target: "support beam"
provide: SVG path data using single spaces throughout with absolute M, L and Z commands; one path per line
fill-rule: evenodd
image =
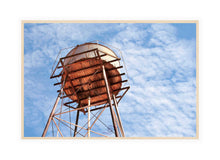
M 74 131 L 74 137 L 76 137 L 77 129 L 78 122 L 79 118 L 79 115 L 80 111 L 78 109 L 77 112 L 75 124 L 76 124 Z
M 76 63 L 86 61 L 89 59 L 82 59 L 77 61 L 76 61 L 72 63 L 67 64 L 63 67 L 69 66 Z M 99 57 L 103 57 L 107 55 L 108 54 L 104 54 Z M 58 66 L 57 68 L 60 69 L 58 68 L 62 68 L 62 66 Z M 98 57 L 93 57 L 93 59 L 96 59 Z
M 95 117 L 98 112 L 94 115 L 94 113 L 92 117 L 91 119 L 90 117 L 90 121 Z M 79 132 L 80 134 L 80 132 L 82 129 L 82 128 L 78 131 L 77 130 L 76 136 Z M 82 127 L 84 127 L 89 124 L 85 123 Z M 86 137 L 87 135 L 87 131 L 86 134 L 83 136 Z M 90 131 L 92 126 L 91 124 Z
M 115 95 L 113 93 L 113 99 L 116 113 L 119 124 L 119 126 L 122 136 L 125 137 L 124 132 L 121 121 L 118 109 L 118 106 Z
M 104 111 L 106 109 L 107 105 L 105 105 L 101 112 L 99 114 L 93 122 L 91 126 L 90 125 L 90 130 L 94 125 L 95 123 L 99 118 Z M 86 132 L 85 137 L 87 134 Z M 94 116 L 95 116 L 95 115 L 94 114 Z
M 90 96 L 88 99 L 88 106 L 87 110 L 89 111 L 87 111 L 88 117 L 88 132 L 87 133 L 89 138 L 90 136 Z
M 57 75 L 53 76 L 50 77 L 50 79 L 59 77 L 63 75 L 62 70 L 61 73 Z
M 72 123 L 60 118 L 56 117 L 53 118 L 57 118 L 55 119 L 65 122 L 69 124 L 71 124 L 75 126 L 76 126 L 76 124 Z M 94 133 L 102 136 L 107 137 L 107 136 L 97 132 L 90 130 L 90 131 Z M 78 127 L 83 129 L 86 130 L 87 130 L 87 129 L 78 125 L 77 124 Z
M 42 137 L 45 137 L 49 127 L 51 121 L 53 116 L 58 103 L 60 99 L 60 92 L 57 97 L 56 101 L 51 112 L 46 125 L 42 135 Z
M 111 97 L 110 93 L 109 86 L 106 74 L 104 65 L 102 65 L 103 74 L 106 86 L 106 89 L 108 97 L 110 108 L 111 115 L 114 129 L 115 131 L 115 136 L 118 137 L 119 137 L 119 133 L 118 132 L 116 123 L 115 118 L 113 114 L 114 111 L 113 108 L 111 101 Z
M 94 108 L 90 110 L 91 112 L 97 110 L 102 109 L 106 107 L 109 107 L 109 104 L 103 106 L 102 107 Z M 97 101 L 94 103 L 99 103 L 104 101 L 102 100 L 103 101 Z M 103 100 L 105 101 L 107 104 L 108 100 L 108 99 Z M 117 96 L 116 99 L 119 98 L 121 98 L 121 96 Z M 86 110 L 85 112 L 87 112 Z M 92 104 L 93 104 L 93 103 L 92 102 Z
M 122 95 L 120 99 L 118 100 L 118 104 L 120 102 L 123 97 L 130 88 L 130 86 L 124 88 L 126 88 L 126 90 Z M 116 96 L 116 98 L 117 98 L 117 97 Z
M 55 114 L 54 115 L 54 116 L 63 114 L 71 112 L 78 110 L 82 110 L 83 109 L 88 108 L 88 106 L 86 106 L 78 108 L 68 111 Z
M 52 72 L 51 76 L 49 77 L 52 78 L 53 77 L 56 70 L 60 62 L 60 60 L 59 60 L 55 68 Z
M 53 121 L 57 128 L 57 129 L 62 137 L 63 137 L 63 136 L 58 126 L 53 118 L 52 119 Z M 58 134 L 57 135 L 58 137 Z

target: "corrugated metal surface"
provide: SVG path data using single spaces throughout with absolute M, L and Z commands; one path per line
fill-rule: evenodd
M 67 95 L 71 95 L 70 98 L 74 101 L 80 101 L 82 106 L 87 105 L 88 101 L 87 99 L 90 95 L 91 99 L 91 105 L 97 102 L 101 102 L 97 104 L 102 104 L 107 102 L 107 95 L 106 91 L 105 84 L 102 72 L 98 72 L 101 70 L 100 64 L 104 63 L 109 84 L 111 92 L 113 92 L 113 90 L 117 90 L 121 88 L 121 83 L 116 83 L 121 81 L 121 76 L 115 76 L 120 74 L 119 69 L 113 69 L 120 66 L 119 60 L 111 63 L 106 63 L 113 60 L 117 58 L 116 54 L 110 49 L 102 45 L 97 44 L 93 43 L 87 43 L 78 46 L 71 50 L 67 55 L 68 56 L 76 54 L 97 48 L 99 51 L 100 55 L 108 54 L 105 56 L 101 57 L 101 60 L 96 58 L 96 55 L 94 51 L 79 55 L 64 60 L 64 65 L 71 64 L 66 67 L 68 72 L 72 73 L 69 75 L 70 79 L 76 79 L 71 82 L 75 85 L 74 89 L 77 93 L 77 96 L 72 94 L 75 92 L 71 89 L 64 90 Z M 70 82 L 67 82 L 64 88 L 70 88 L 71 86 Z M 119 91 L 115 91 L 114 94 L 117 95 Z M 62 77 L 64 80 L 65 73 Z M 84 78 L 78 78 L 82 76 Z

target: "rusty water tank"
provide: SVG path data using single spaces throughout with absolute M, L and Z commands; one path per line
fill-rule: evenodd
M 121 81 L 122 81 L 119 68 L 120 64 L 119 60 L 115 61 L 113 60 L 118 59 L 117 55 L 108 47 L 100 44 L 94 43 L 83 43 L 85 44 L 78 45 L 69 52 L 66 57 L 73 55 L 77 55 L 70 58 L 64 59 L 64 64 L 68 73 L 69 77 L 66 82 L 64 87 L 65 89 L 64 91 L 69 98 L 76 102 L 80 103 L 80 106 L 84 106 L 88 105 L 88 96 L 91 100 L 91 106 L 94 106 L 104 104 L 108 102 L 108 99 L 101 65 L 103 64 L 105 68 L 109 86 L 111 94 L 117 95 L 122 85 Z M 94 51 L 90 51 L 90 50 L 98 49 L 101 59 L 99 59 Z M 62 82 L 66 76 L 66 72 L 62 76 Z M 85 54 L 79 54 L 83 52 Z M 114 62 L 108 62 L 112 60 Z M 70 81 L 71 78 L 71 83 Z

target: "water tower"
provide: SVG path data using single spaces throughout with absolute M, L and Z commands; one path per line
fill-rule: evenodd
M 99 41 L 91 42 L 78 45 L 71 50 L 63 57 L 58 58 L 56 66 L 52 70 L 51 78 L 55 78 L 59 81 L 53 85 L 59 85 L 58 95 L 43 132 L 42 137 L 46 136 L 49 128 L 53 129 L 53 137 L 54 135 L 54 129 L 57 133 L 56 136 L 64 137 L 67 130 L 70 130 L 70 136 L 76 137 L 77 136 L 88 137 L 92 134 L 107 137 L 105 134 L 99 132 L 100 128 L 96 131 L 93 130 L 93 126 L 99 121 L 102 122 L 100 118 L 105 109 L 110 108 L 104 118 L 107 119 L 107 118 L 111 119 L 111 125 L 106 128 L 112 128 L 115 137 L 124 137 L 125 135 L 119 113 L 118 104 L 130 87 L 129 88 L 126 72 L 126 68 L 124 62 L 120 60 L 123 59 L 120 51 L 111 46 L 104 44 Z M 86 116 L 86 123 L 80 127 L 79 123 L 82 118 L 80 118 L 80 114 Z M 121 73 L 124 69 L 125 73 Z M 96 115 L 92 113 L 96 111 Z

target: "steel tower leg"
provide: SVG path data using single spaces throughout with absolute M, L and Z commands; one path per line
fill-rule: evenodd
M 49 126 L 54 114 L 55 110 L 60 99 L 60 94 L 58 94 L 56 101 L 51 112 L 46 125 L 42 135 L 42 137 L 45 137 L 48 130 Z
M 111 99 L 109 87 L 108 83 L 105 69 L 104 65 L 102 65 L 103 74 L 105 82 L 107 94 L 108 96 L 108 100 L 109 102 L 111 115 L 114 129 L 115 131 L 115 136 L 118 137 L 119 137 L 119 135 L 116 123 L 115 118 L 113 114 L 114 111 L 113 108 L 111 101 Z
M 121 120 L 118 109 L 118 105 L 114 94 L 113 95 L 113 99 L 115 107 L 117 117 L 119 122 L 119 127 L 123 138 L 124 136 L 125 138 L 124 131 L 122 125 Z
M 80 111 L 78 109 L 77 112 L 75 124 L 77 124 L 75 126 L 74 133 L 74 137 L 76 137 L 77 129 L 78 122 L 79 116 Z
M 90 137 L 90 96 L 88 99 L 88 113 L 87 111 L 88 117 L 88 137 Z

